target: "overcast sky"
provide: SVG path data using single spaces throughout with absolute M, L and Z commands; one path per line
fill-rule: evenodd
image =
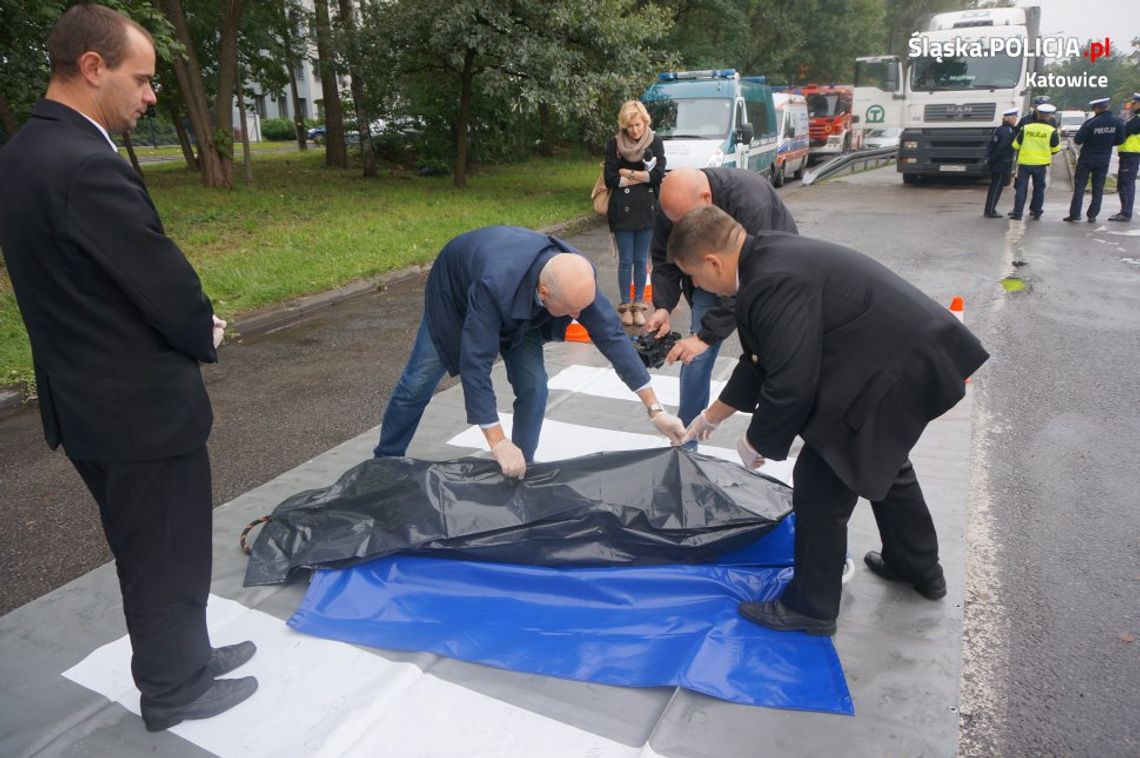
M 1102 40 L 1106 36 L 1110 38 L 1114 51 L 1118 48 L 1125 53 L 1131 51 L 1130 40 L 1140 36 L 1140 15 L 1135 0 L 1018 0 L 1017 5 L 1022 7 L 1037 6 L 1041 8 L 1041 33 L 1050 36 L 1061 34 L 1080 38 L 1083 51 L 1085 41 L 1089 39 Z

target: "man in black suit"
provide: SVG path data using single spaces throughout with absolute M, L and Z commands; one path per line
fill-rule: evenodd
M 255 678 L 215 679 L 245 662 L 256 651 L 252 641 L 212 650 L 206 627 L 206 604 L 211 579 L 212 515 L 210 468 L 205 445 L 213 419 L 198 363 L 215 361 L 225 323 L 215 317 L 193 268 L 168 237 L 141 180 L 117 151 L 108 134 L 130 130 L 156 98 L 151 87 L 156 57 L 150 34 L 124 15 L 94 4 L 74 6 L 62 15 L 47 41 L 52 72 L 47 92 L 26 123 L 0 152 L 0 246 L 31 343 L 45 438 L 52 449 L 62 446 L 97 502 L 104 531 L 115 559 L 132 651 L 132 674 L 141 694 L 141 713 L 148 729 L 156 732 L 188 719 L 212 717 L 249 697 L 257 687 Z
M 954 406 L 964 394 L 964 381 L 989 357 L 978 341 L 948 310 L 878 263 L 850 249 L 819 240 L 775 232 L 752 237 L 722 210 L 709 206 L 690 212 L 674 227 L 668 246 L 668 257 L 700 287 L 724 296 L 735 295 L 736 326 L 745 352 L 719 399 L 694 419 L 684 439 L 703 439 L 738 409 L 752 414 L 752 422 L 737 444 L 744 465 L 757 469 L 765 459 L 784 460 L 797 434 L 805 441 L 794 468 L 795 574 L 780 600 L 741 604 L 741 615 L 768 628 L 831 635 L 836 629 L 846 548 L 846 524 L 860 495 L 871 501 L 883 544 L 882 552 L 868 552 L 864 561 L 879 577 L 908 583 L 932 601 L 946 595 L 934 526 L 908 456 L 927 423 Z

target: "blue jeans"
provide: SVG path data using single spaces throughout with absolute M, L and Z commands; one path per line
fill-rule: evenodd
M 393 391 L 383 416 L 379 441 L 374 451 L 375 457 L 397 457 L 405 455 L 427 405 L 447 370 L 431 338 L 425 319 L 422 319 L 409 359 Z M 528 331 L 518 345 L 501 351 L 509 380 L 515 393 L 513 406 L 514 416 L 511 439 L 522 451 L 527 462 L 532 462 L 538 444 L 548 396 L 547 381 L 543 357 L 543 345 L 540 330 Z
M 1013 213 L 1018 216 L 1022 215 L 1028 190 L 1028 186 L 1031 178 L 1033 182 L 1032 195 L 1030 201 L 1029 210 L 1031 214 L 1038 215 L 1042 214 L 1046 183 L 1046 165 L 1019 165 L 1015 185 L 1015 195 Z
M 648 255 L 653 229 L 653 227 L 639 230 L 621 230 L 613 232 L 619 253 L 618 272 L 618 289 L 621 303 L 630 303 L 630 294 L 631 276 L 634 289 L 634 301 L 643 302 L 646 278 Z
M 680 394 L 679 417 L 686 426 L 709 405 L 711 378 L 716 359 L 722 343 L 718 342 L 709 347 L 704 353 L 682 366 L 680 377 Z M 700 331 L 702 317 L 719 302 L 719 297 L 715 294 L 696 287 L 692 293 L 691 312 L 691 330 L 694 334 Z M 695 450 L 694 442 L 690 447 Z

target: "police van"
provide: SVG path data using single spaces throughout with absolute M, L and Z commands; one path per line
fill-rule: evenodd
M 652 119 L 652 129 L 663 141 L 668 168 L 737 167 L 760 173 L 771 179 L 776 166 L 778 124 L 772 92 L 763 76 L 741 76 L 733 69 L 712 70 L 669 72 L 659 74 L 656 82 L 645 91 L 642 99 Z

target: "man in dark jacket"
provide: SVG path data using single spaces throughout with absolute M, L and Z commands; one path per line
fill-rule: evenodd
M 647 321 L 646 330 L 663 336 L 671 330 L 670 314 L 684 294 L 691 308 L 690 336 L 679 341 L 667 357 L 667 362 L 682 361 L 679 416 L 687 426 L 708 403 L 712 373 L 721 342 L 735 329 L 732 298 L 724 298 L 694 286 L 692 280 L 667 259 L 666 247 L 674 222 L 696 207 L 713 205 L 725 211 L 752 234 L 774 231 L 798 233 L 794 218 L 768 180 L 754 172 L 732 168 L 707 168 L 703 169 L 678 169 L 667 175 L 661 187 L 661 210 L 658 214 L 650 247 L 654 312 Z
M 984 210 L 985 218 L 1004 218 L 996 209 L 1003 187 L 1008 180 L 1014 159 L 1012 145 L 1017 133 L 1013 127 L 1018 111 L 1015 107 L 1003 112 L 1003 121 L 994 131 L 987 146 L 986 162 L 990 172 L 991 180 Z
M 223 323 L 215 317 L 194 270 L 168 237 L 140 178 L 119 154 L 107 133 L 131 130 L 155 97 L 151 88 L 156 58 L 151 37 L 129 18 L 100 5 L 74 5 L 58 21 L 47 43 L 52 72 L 48 90 L 25 125 L 0 152 L 0 240 L 14 292 L 30 338 L 46 440 L 53 449 L 61 444 L 98 504 L 103 528 L 115 559 L 132 650 L 132 674 L 141 694 L 141 713 L 149 731 L 163 730 L 186 719 L 208 718 L 250 697 L 257 685 L 255 678 L 214 679 L 244 663 L 256 650 L 250 641 L 213 651 L 206 628 L 206 603 L 211 581 L 212 501 L 206 442 L 213 420 L 198 363 L 216 361 Z
M 543 343 L 563 339 L 571 319 L 576 319 L 588 330 L 595 345 L 608 358 L 625 384 L 642 399 L 654 427 L 676 444 L 684 432 L 684 424 L 658 404 L 649 375 L 609 302 L 598 289 L 590 262 L 560 239 L 517 227 L 495 226 L 469 231 L 448 242 L 434 262 L 425 289 L 425 310 L 411 355 L 385 410 L 375 457 L 404 456 L 432 394 L 446 373 L 461 378 L 468 423 L 479 425 L 504 475 L 521 478 L 537 450 L 547 399 L 547 380 L 543 359 Z M 491 378 L 493 363 L 501 353 L 515 396 L 511 438 L 507 439 L 500 424 Z
M 1088 104 L 1095 110 L 1095 115 L 1081 126 L 1074 138 L 1074 143 L 1081 146 L 1073 180 L 1073 192 L 1069 213 L 1063 220 L 1072 223 L 1080 220 L 1085 188 L 1091 175 L 1092 183 L 1092 195 L 1087 213 L 1087 222 L 1094 223 L 1101 209 L 1104 185 L 1110 165 L 1113 147 L 1123 144 L 1125 137 L 1125 124 L 1109 110 L 1110 97 L 1092 99 Z
M 758 468 L 766 458 L 784 460 L 796 435 L 805 441 L 794 468 L 795 574 L 780 600 L 741 604 L 742 615 L 769 628 L 827 635 L 835 633 L 846 550 L 846 524 L 860 495 L 871 501 L 883 543 L 882 552 L 868 552 L 864 561 L 878 576 L 910 584 L 928 599 L 940 599 L 946 592 L 934 526 L 908 456 L 927 423 L 954 406 L 964 396 L 964 381 L 989 357 L 976 338 L 944 308 L 879 263 L 850 249 L 827 242 L 779 233 L 752 236 L 719 209 L 701 208 L 688 214 L 673 228 L 668 256 L 701 287 L 726 296 L 734 294 L 738 333 L 745 352 L 720 397 L 691 423 L 685 439 L 703 439 L 738 409 L 752 414 L 752 422 L 737 444 L 744 465 Z

